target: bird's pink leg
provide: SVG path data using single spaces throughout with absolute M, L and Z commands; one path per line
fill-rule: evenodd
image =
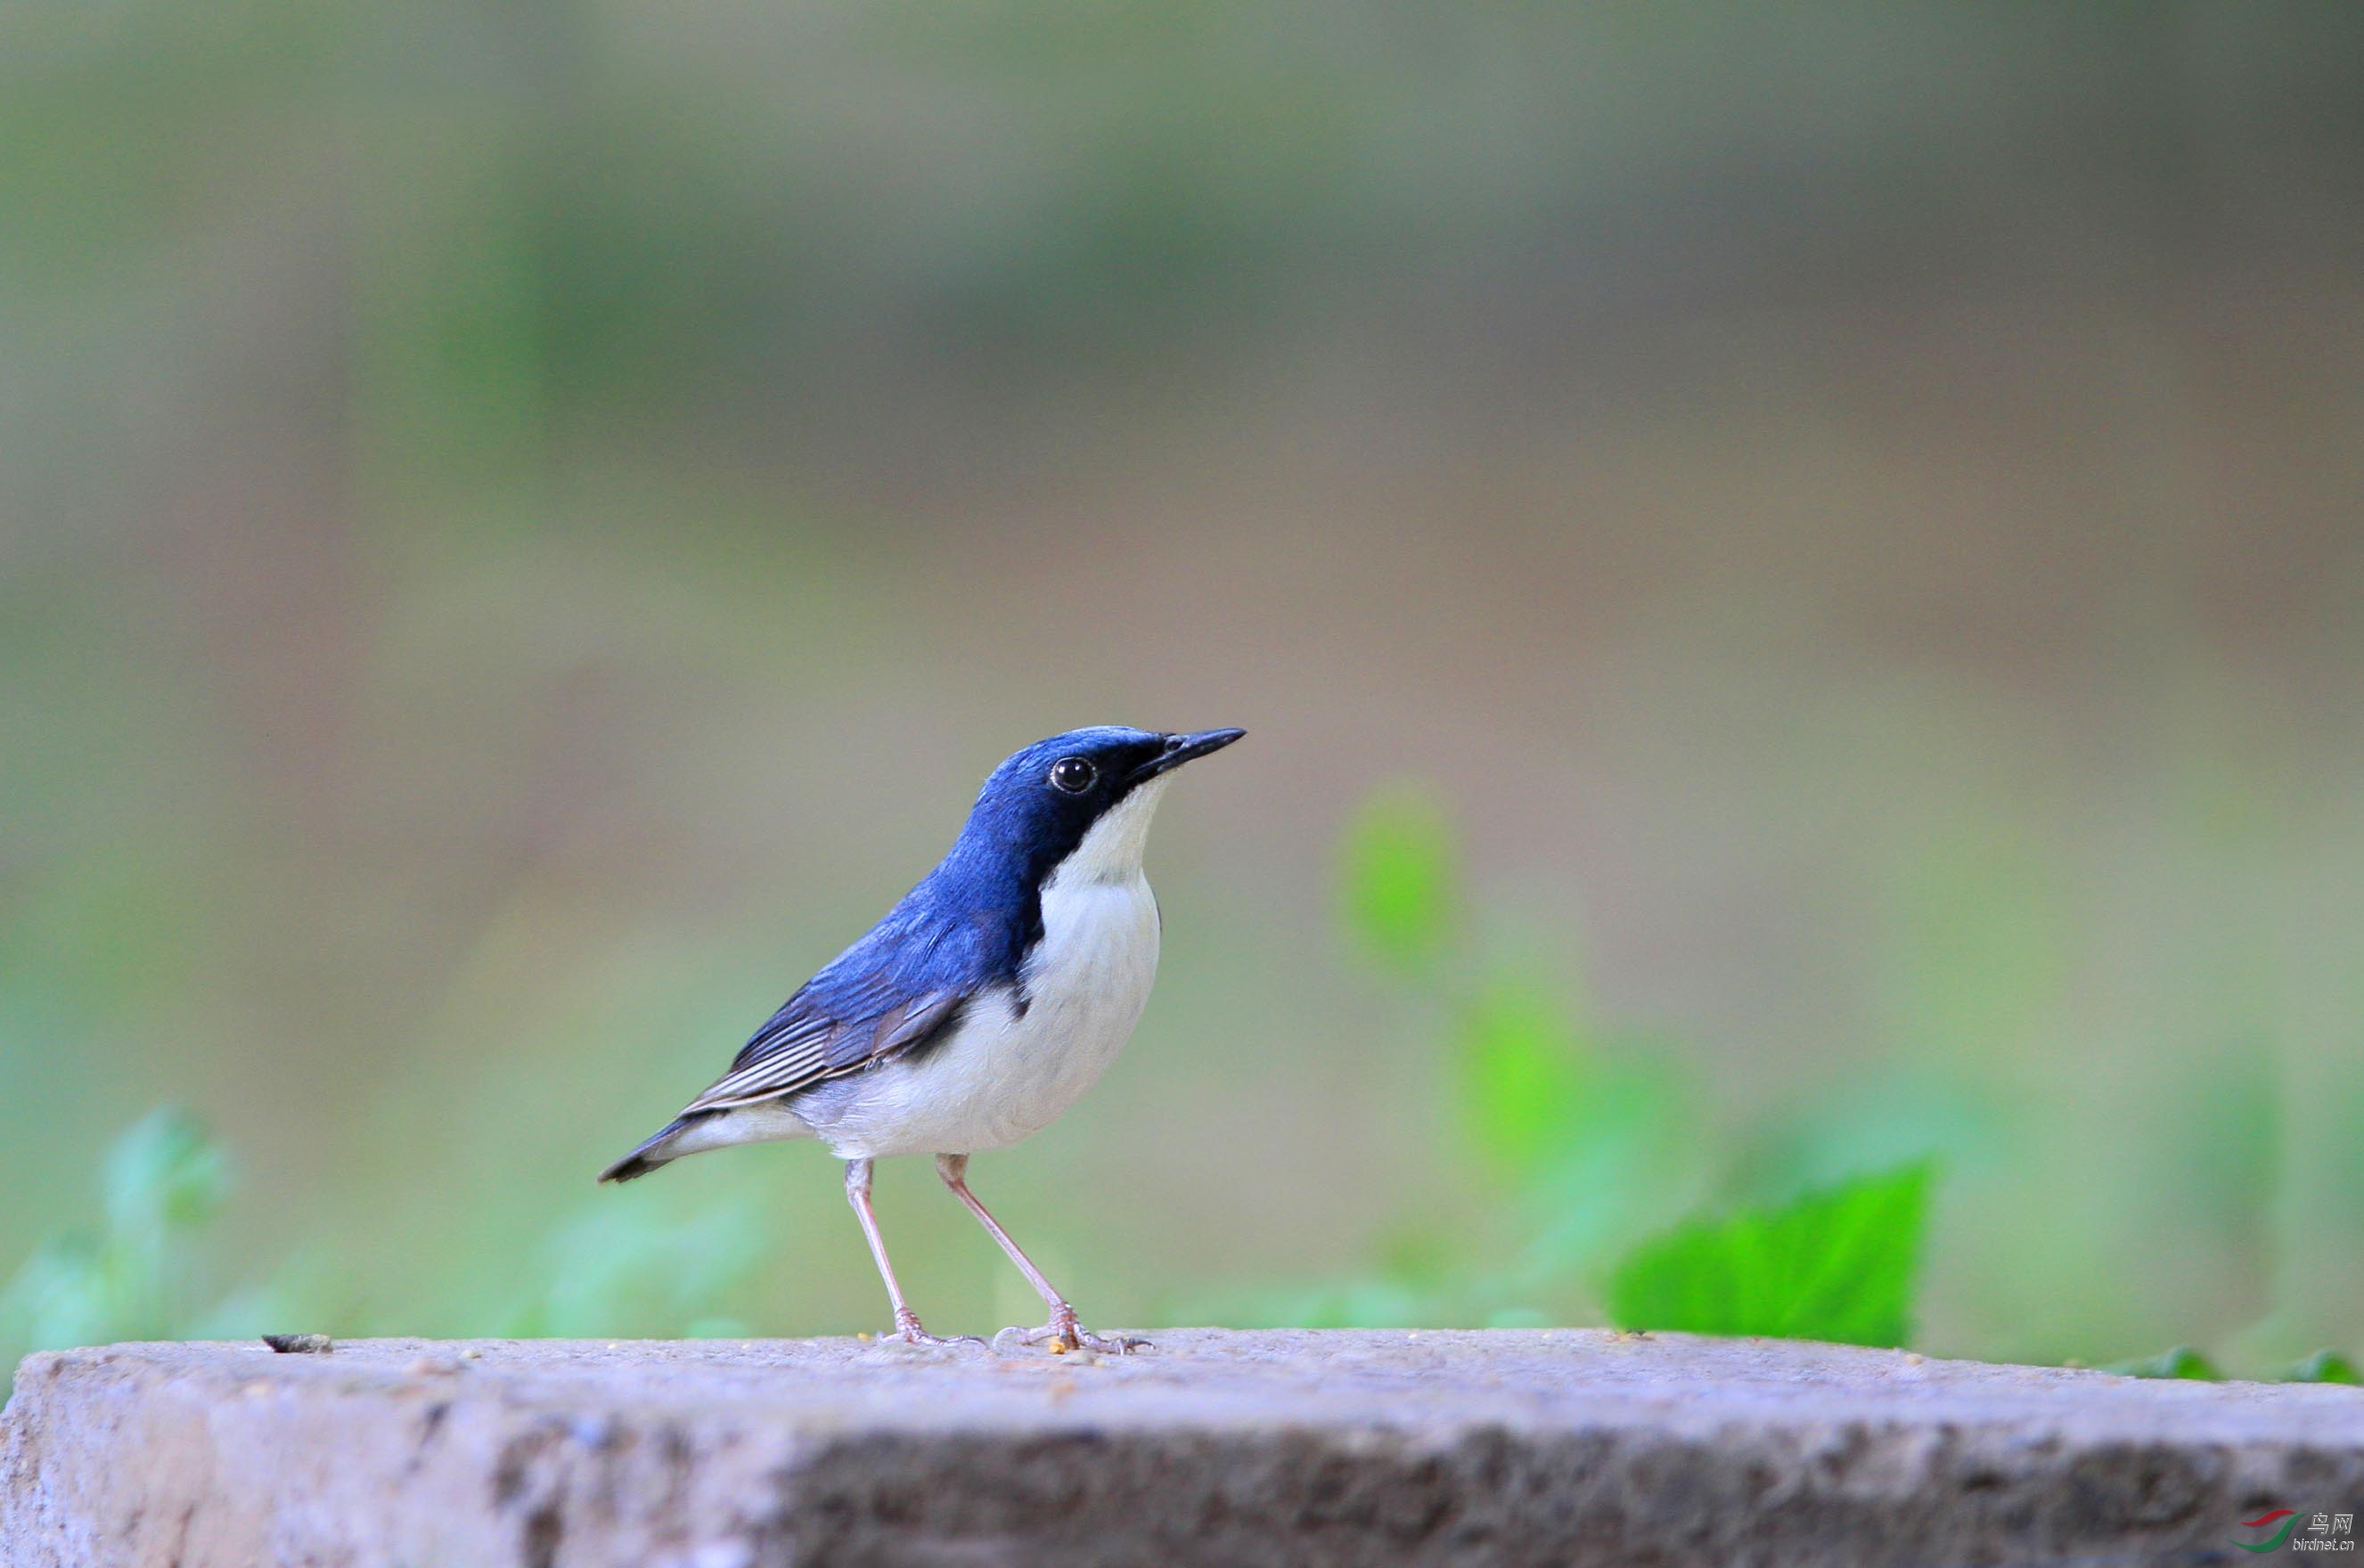
M 1019 1333 L 1027 1344 L 1060 1340 L 1069 1348 L 1087 1348 L 1120 1354 L 1148 1347 L 1148 1341 L 1119 1336 L 1102 1336 L 1082 1329 L 1072 1307 L 984 1207 L 965 1183 L 966 1155 L 938 1155 L 936 1167 L 946 1184 L 985 1228 L 1050 1307 L 1050 1320 L 1039 1329 L 1004 1331 Z
M 925 1331 L 917 1314 L 906 1302 L 887 1254 L 871 1202 L 872 1160 L 859 1159 L 847 1162 L 845 1184 L 848 1200 L 855 1211 L 889 1296 L 897 1324 L 889 1338 L 914 1344 L 942 1345 L 954 1342 Z M 973 1337 L 963 1337 L 965 1342 L 983 1344 Z

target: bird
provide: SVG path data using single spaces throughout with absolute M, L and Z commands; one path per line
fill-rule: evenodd
M 1050 1315 L 1041 1329 L 1009 1330 L 1021 1343 L 1128 1353 L 1145 1341 L 1093 1333 L 967 1185 L 970 1155 L 1015 1144 L 1065 1113 L 1116 1059 L 1144 1009 L 1157 968 L 1163 918 L 1143 867 L 1150 821 L 1178 768 L 1240 740 L 1240 728 L 1178 733 L 1104 725 L 1071 730 L 1021 748 L 991 771 L 950 851 L 879 922 L 804 984 L 749 1038 L 726 1072 L 667 1124 L 600 1173 L 601 1182 L 630 1182 L 683 1156 L 742 1143 L 814 1138 L 844 1162 L 845 1189 L 889 1298 L 895 1327 L 884 1338 L 921 1345 L 952 1342 L 927 1332 L 901 1290 L 871 1203 L 874 1162 L 899 1154 L 931 1153 L 941 1178 L 1043 1297 Z

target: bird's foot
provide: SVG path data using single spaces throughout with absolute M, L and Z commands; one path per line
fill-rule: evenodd
M 898 1342 L 912 1345 L 943 1347 L 965 1344 L 984 1347 L 987 1341 L 976 1336 L 957 1336 L 947 1338 L 931 1334 L 924 1329 L 916 1312 L 907 1307 L 897 1309 L 895 1329 L 881 1336 L 881 1342 Z
M 1153 1347 L 1148 1340 L 1119 1335 L 1100 1335 L 1081 1327 L 1071 1307 L 1063 1302 L 1055 1306 L 1049 1322 L 1036 1329 L 1009 1328 L 998 1334 L 993 1341 L 996 1349 L 1043 1344 L 1052 1354 L 1063 1354 L 1083 1349 L 1108 1354 L 1124 1355 Z

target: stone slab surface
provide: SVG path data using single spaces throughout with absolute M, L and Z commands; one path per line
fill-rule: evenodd
M 1913 1564 L 2243 1562 L 2236 1521 L 2275 1507 L 2364 1513 L 2364 1391 L 2341 1387 L 2141 1382 L 2089 1372 L 1985 1365 L 1824 1345 L 1578 1331 L 1165 1331 L 1152 1352 L 1123 1359 L 871 1345 L 853 1340 L 349 1342 L 327 1355 L 276 1355 L 260 1344 L 132 1344 L 28 1357 L 0 1425 L 0 1561 L 14 1568 L 371 1564 L 396 1568 L 760 1568 L 778 1564 Z

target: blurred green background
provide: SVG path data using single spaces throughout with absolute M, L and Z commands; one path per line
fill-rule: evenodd
M 1093 1321 L 1599 1321 L 1615 1260 L 1681 1215 L 1932 1159 L 1917 1343 L 1947 1353 L 2104 1360 L 2191 1341 L 2240 1368 L 2364 1337 L 2364 11 L 2349 6 L 912 5 L 5 0 L 0 41 L 0 1280 L 76 1255 L 145 1281 L 106 1331 L 812 1333 L 880 1328 L 886 1311 L 828 1154 L 811 1144 L 740 1151 L 618 1191 L 590 1178 L 708 1080 L 775 1003 L 928 868 L 993 762 L 1035 736 L 1097 721 L 1252 730 L 1169 797 L 1150 855 L 1168 923 L 1160 988 L 1129 1053 L 1065 1121 L 973 1171 L 978 1190 Z M 881 1215 L 915 1301 L 942 1332 L 1039 1320 L 1031 1295 L 919 1161 L 881 1171 Z M 222 1171 L 173 1124 L 104 1151 L 162 1104 L 187 1106 L 220 1139 Z M 144 1264 L 172 1215 L 219 1210 L 178 1262 Z

